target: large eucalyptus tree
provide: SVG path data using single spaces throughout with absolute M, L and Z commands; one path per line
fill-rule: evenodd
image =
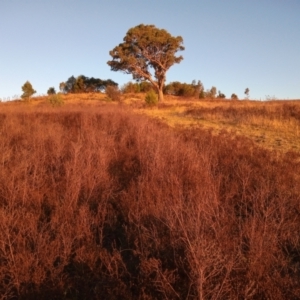
M 147 25 L 141 24 L 130 29 L 129 29 L 123 40 L 124 42 L 120 44 L 108 53 L 112 56 L 112 60 L 107 62 L 113 71 L 122 71 L 128 74 L 132 74 L 134 79 L 138 81 L 149 81 L 157 92 L 159 97 L 159 101 L 163 101 L 163 89 L 166 78 L 166 73 L 171 66 L 176 63 L 180 63 L 183 57 L 174 55 L 179 51 L 184 50 L 183 44 L 183 40 L 181 36 L 174 37 L 169 33 L 166 30 L 157 28 L 153 25 Z

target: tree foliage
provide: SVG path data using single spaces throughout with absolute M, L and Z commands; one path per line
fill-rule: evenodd
M 60 84 L 60 88 L 61 92 L 66 93 L 78 93 L 99 92 L 104 92 L 107 87 L 110 86 L 116 86 L 117 88 L 118 84 L 117 83 L 110 79 L 106 80 L 104 80 L 97 78 L 92 77 L 90 78 L 83 75 L 81 75 L 76 78 L 72 76 L 65 82 L 61 82 Z
M 217 98 L 221 98 L 222 99 L 226 98 L 226 95 L 219 90 L 218 93 L 218 94 Z
M 114 85 L 111 85 L 107 86 L 105 91 L 107 96 L 113 101 L 121 101 L 121 92 L 118 88 L 118 87 Z
M 148 106 L 153 106 L 157 105 L 158 101 L 158 99 L 157 95 L 154 90 L 149 90 L 151 91 L 148 91 L 145 97 L 145 101 Z
M 178 96 L 189 97 L 194 97 L 199 100 L 202 90 L 203 92 L 203 85 L 199 79 L 197 83 L 196 84 L 196 80 L 193 80 L 191 84 L 178 82 L 179 81 L 171 82 L 164 87 L 164 91 L 166 94 Z
M 238 100 L 238 96 L 234 93 L 231 95 L 231 99 L 234 100 Z
M 61 94 L 50 94 L 48 100 L 50 104 L 54 107 L 58 107 L 63 105 L 64 103 L 63 99 Z
M 138 83 L 129 82 L 125 84 L 122 87 L 122 92 L 125 93 L 138 93 L 139 91 L 139 87 Z
M 36 92 L 33 88 L 30 82 L 28 81 L 26 81 L 22 87 L 23 95 L 22 93 L 21 98 L 25 99 L 29 99 L 32 95 L 36 93 Z
M 176 52 L 184 50 L 183 44 L 183 40 L 181 36 L 174 37 L 169 33 L 166 30 L 157 28 L 153 25 L 147 25 L 141 24 L 130 29 L 129 30 L 121 43 L 108 53 L 114 58 L 107 62 L 112 71 L 122 71 L 128 74 L 132 74 L 133 78 L 138 81 L 146 80 L 150 81 L 153 86 L 158 93 L 159 97 L 159 100 L 163 100 L 163 89 L 166 78 L 166 73 L 171 66 L 176 63 L 180 63 L 183 58 L 182 56 L 175 56 Z
M 56 91 L 54 87 L 50 87 L 47 92 L 48 95 L 52 95 L 56 94 Z
M 122 92 L 125 93 L 145 93 L 153 89 L 153 87 L 151 83 L 147 81 L 141 81 L 143 82 L 139 82 L 133 83 L 134 82 L 129 82 L 122 87 Z
M 212 86 L 211 90 L 210 88 L 210 96 L 211 98 L 215 98 L 217 93 L 217 88 L 215 86 Z
M 249 92 L 250 92 L 249 88 L 246 88 L 244 94 L 245 94 L 247 99 L 249 98 Z
M 61 82 L 59 85 L 59 88 L 62 93 L 64 92 L 66 84 L 65 82 Z
M 214 86 L 212 86 L 211 89 L 207 89 L 205 92 L 205 98 L 212 98 L 214 99 L 216 97 L 217 93 L 217 88 Z
M 203 93 L 204 87 L 201 81 L 199 79 L 196 85 L 196 81 L 194 79 L 192 83 L 192 84 L 194 88 L 195 92 L 194 97 L 196 98 L 200 98 L 202 91 Z

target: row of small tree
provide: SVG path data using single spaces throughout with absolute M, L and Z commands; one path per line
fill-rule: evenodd
M 216 98 L 220 98 L 222 99 L 226 98 L 226 95 L 219 90 L 217 93 L 217 89 L 214 85 L 209 89 L 205 90 L 203 85 L 201 81 L 199 80 L 196 84 L 196 80 L 193 80 L 191 84 L 178 82 L 178 81 L 167 84 L 164 88 L 164 93 L 166 94 L 180 96 L 189 97 L 193 97 L 202 99 L 207 98 L 212 99 Z M 238 100 L 238 96 L 234 93 L 233 94 L 232 92 L 231 99 L 236 100 Z M 250 92 L 249 88 L 246 88 L 245 93 L 247 99 L 249 96 L 249 92 Z
M 91 77 L 91 78 L 81 75 L 76 78 L 72 76 L 66 81 L 60 83 L 59 88 L 60 92 L 65 94 L 68 93 L 79 93 L 100 92 L 104 92 L 108 86 L 112 86 L 116 87 L 119 85 L 111 79 L 105 80 Z M 29 99 L 32 95 L 36 93 L 32 86 L 32 84 L 27 80 L 22 87 L 23 95 L 22 93 L 21 98 L 25 99 Z M 50 87 L 47 92 L 48 95 L 53 95 L 57 93 L 54 87 Z
M 61 82 L 59 86 L 61 93 L 78 93 L 101 92 L 106 92 L 108 87 L 112 87 L 116 90 L 118 90 L 118 84 L 110 79 L 106 80 L 102 80 L 98 78 L 91 78 L 81 75 L 76 78 L 72 76 L 65 82 Z M 197 99 L 202 99 L 207 98 L 211 99 L 218 98 L 226 98 L 226 95 L 219 90 L 217 94 L 217 89 L 214 85 L 211 89 L 204 90 L 204 86 L 199 79 L 197 83 L 194 79 L 191 84 L 186 83 L 182 83 L 178 81 L 172 82 L 164 86 L 163 90 L 164 94 L 187 97 L 193 97 Z M 139 92 L 147 93 L 153 89 L 152 83 L 146 81 L 136 82 L 138 83 L 129 82 L 123 86 L 120 92 L 127 93 L 141 93 Z M 27 81 L 22 87 L 23 93 L 21 97 L 24 99 L 28 99 L 36 92 L 29 81 Z M 53 95 L 57 93 L 54 87 L 50 87 L 47 92 L 48 95 Z M 238 96 L 233 92 L 230 99 L 238 100 Z M 245 93 L 247 100 L 249 97 L 249 88 L 245 88 Z
M 196 82 L 194 79 L 191 84 L 181 82 L 177 81 L 171 82 L 166 85 L 164 85 L 163 92 L 166 95 L 170 95 L 188 97 L 193 97 L 197 99 L 202 99 L 209 98 L 207 99 L 222 98 L 226 98 L 226 95 L 219 90 L 214 86 L 210 89 L 205 90 L 203 85 L 201 81 Z M 152 83 L 145 81 L 141 82 L 136 82 L 138 83 L 129 82 L 122 87 L 121 91 L 124 93 L 138 93 L 142 92 L 146 93 L 153 89 Z M 230 99 L 238 100 L 238 96 L 233 92 Z M 246 88 L 245 93 L 247 99 L 249 96 L 249 88 Z

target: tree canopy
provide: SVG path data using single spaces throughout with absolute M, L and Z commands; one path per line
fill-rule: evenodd
M 166 30 L 157 28 L 153 25 L 147 25 L 141 24 L 128 30 L 126 35 L 121 43 L 108 53 L 114 58 L 107 62 L 112 71 L 122 71 L 128 74 L 132 74 L 134 80 L 140 81 L 149 80 L 158 93 L 160 101 L 163 100 L 163 89 L 166 78 L 166 73 L 171 66 L 176 63 L 180 63 L 183 58 L 182 56 L 175 56 L 176 52 L 184 50 L 183 44 L 183 40 L 181 36 L 174 37 L 169 33 Z
M 164 90 L 165 94 L 180 96 L 189 97 L 194 97 L 199 100 L 201 91 L 203 91 L 204 88 L 202 83 L 199 79 L 197 83 L 196 84 L 196 80 L 193 80 L 191 84 L 178 82 L 178 81 L 168 83 L 170 84 L 165 85 Z
M 226 98 L 226 95 L 219 90 L 218 93 L 217 99 L 218 98 Z
M 246 95 L 246 99 L 250 98 L 249 97 L 250 88 L 249 90 L 249 88 L 246 88 L 244 94 Z
M 238 96 L 234 93 L 232 93 L 231 98 L 233 100 L 238 100 Z
M 37 92 L 33 89 L 33 88 L 30 82 L 28 81 L 26 81 L 22 87 L 23 95 L 22 93 L 21 98 L 26 99 L 26 98 L 28 99 L 35 93 Z
M 56 91 L 54 87 L 50 87 L 47 92 L 48 95 L 52 95 L 56 94 Z
M 105 80 L 100 79 L 91 77 L 91 78 L 87 77 L 83 75 L 81 75 L 76 78 L 72 76 L 65 82 L 61 82 L 60 84 L 60 88 L 61 92 L 66 93 L 77 93 L 98 92 L 104 92 L 107 86 L 118 86 L 118 84 L 112 80 L 111 79 Z
M 143 82 L 139 82 L 133 83 L 134 82 L 129 82 L 123 85 L 122 90 L 123 93 L 140 93 L 140 92 L 144 93 L 148 92 L 153 89 L 153 87 L 151 83 L 147 81 L 141 81 Z

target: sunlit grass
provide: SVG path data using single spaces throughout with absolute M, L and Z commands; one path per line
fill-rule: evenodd
M 300 152 L 300 116 L 298 112 L 300 111 L 300 102 L 294 101 L 263 102 L 251 101 L 231 101 L 227 100 L 197 101 L 193 99 L 187 100 L 178 100 L 170 99 L 169 102 L 167 96 L 166 103 L 160 107 L 152 109 L 145 107 L 137 111 L 159 119 L 166 123 L 172 127 L 184 126 L 185 127 L 198 126 L 212 130 L 216 134 L 224 130 L 231 132 L 237 135 L 241 135 L 249 138 L 261 146 L 270 149 L 282 151 L 286 152 L 291 150 Z M 296 109 L 294 116 L 286 116 L 287 112 L 283 109 L 290 110 Z M 234 109 L 237 114 L 227 114 L 226 110 Z M 202 108 L 207 109 L 197 115 L 197 110 Z M 263 110 L 265 114 L 257 113 L 258 110 Z M 245 109 L 247 113 L 245 116 Z M 193 113 L 194 109 L 196 113 Z
M 212 130 L 213 134 L 218 134 L 225 130 L 230 132 L 234 135 L 245 136 L 264 148 L 286 152 L 290 150 L 300 152 L 300 101 L 265 101 L 267 102 L 245 100 L 237 101 L 213 99 L 215 100 L 199 100 L 166 95 L 164 102 L 155 107 L 148 107 L 145 103 L 145 94 L 141 93 L 124 94 L 120 103 L 112 101 L 103 93 L 89 93 L 85 94 L 73 94 L 61 95 L 66 106 L 83 106 L 100 107 L 105 103 L 109 103 L 113 105 L 121 104 L 125 107 L 132 108 L 137 114 L 145 114 L 153 118 L 159 119 L 171 127 L 176 128 L 181 127 L 185 128 L 196 127 Z M 47 97 L 37 97 L 28 102 L 18 102 L 19 106 L 26 105 L 27 109 L 37 106 L 48 106 Z M 2 105 L 9 105 L 16 109 L 15 103 L 2 103 Z

